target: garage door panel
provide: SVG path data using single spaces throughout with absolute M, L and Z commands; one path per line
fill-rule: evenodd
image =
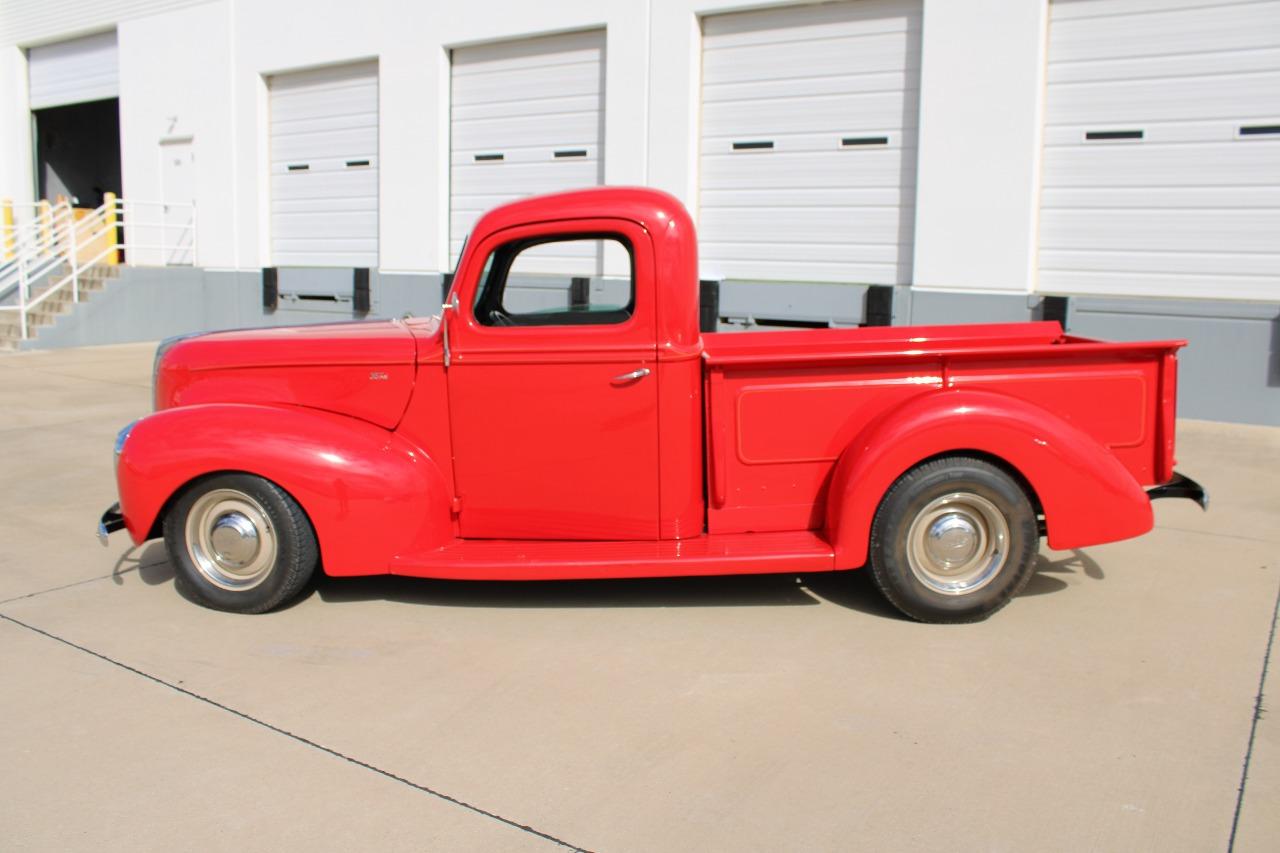
M 355 212 L 377 212 L 377 199 L 374 194 L 362 197 L 338 196 L 318 197 L 327 199 L 324 209 L 338 213 Z M 286 201 L 281 201 L 273 204 L 273 215 L 285 213 L 311 213 L 316 209 L 315 199 L 301 198 L 293 198 Z
M 1094 122 L 1089 124 L 1059 125 L 1045 128 L 1043 139 L 1046 147 L 1075 147 L 1085 140 L 1085 134 L 1090 131 L 1124 129 L 1134 129 L 1143 131 L 1141 146 L 1147 148 L 1176 143 L 1225 143 L 1237 140 L 1239 127 L 1246 123 L 1273 123 L 1266 119 L 1248 120 L 1233 116 L 1236 120 L 1210 119 L 1199 121 L 1148 122 Z M 1100 149 L 1138 144 L 1131 141 L 1096 142 L 1089 146 Z M 1264 144 L 1268 141 L 1264 137 L 1257 137 L 1243 142 Z M 1279 117 L 1275 123 L 1280 123 Z
M 767 9 L 751 12 L 707 17 L 704 21 L 704 35 L 714 38 L 717 46 L 772 45 L 798 40 L 824 39 L 861 36 L 919 28 L 920 4 L 903 4 L 894 0 L 861 0 L 855 3 L 812 4 L 794 7 L 788 10 Z
M 700 172 L 700 233 L 704 273 L 754 279 L 894 283 L 907 280 L 913 219 L 919 76 L 920 3 L 909 0 L 858 0 L 851 2 L 785 7 L 704 18 Z M 734 143 L 768 143 L 771 147 L 735 151 Z
M 1079 208 L 1102 209 L 1110 208 L 1133 209 L 1187 208 L 1204 210 L 1223 209 L 1280 208 L 1280 186 L 1263 186 L 1233 187 L 1215 185 L 1199 187 L 1114 187 L 1103 190 L 1066 186 L 1046 188 L 1042 191 L 1042 202 L 1046 208 L 1058 209 Z
M 854 77 L 884 73 L 886 67 L 900 66 L 904 56 L 913 64 L 919 63 L 919 34 L 913 29 L 856 40 L 834 39 L 769 45 L 766 50 L 755 46 L 708 50 L 703 61 L 704 74 L 713 79 L 731 76 L 740 82 L 761 82 L 780 79 L 821 81 L 829 75 Z
M 450 130 L 450 255 L 455 261 L 463 238 L 481 214 L 499 204 L 525 196 L 599 184 L 602 177 L 602 151 L 604 32 L 592 31 L 461 48 L 452 51 Z
M 275 115 L 273 124 L 276 138 L 281 139 L 285 138 L 304 137 L 314 134 L 332 132 L 336 130 L 349 131 L 364 131 L 376 139 L 377 125 L 377 112 L 345 114 L 288 119 Z
M 1042 270 L 1040 283 L 1042 291 L 1088 295 L 1111 295 L 1120 294 L 1161 298 L 1184 295 L 1190 298 L 1196 295 L 1215 294 L 1226 295 L 1238 299 L 1274 301 L 1275 287 L 1275 275 L 1262 276 L 1217 272 L 1212 274 L 1108 271 L 1102 272 L 1071 270 Z
M 358 85 L 346 86 L 329 90 L 312 88 L 282 94 L 272 87 L 272 118 L 282 121 L 331 117 L 335 116 L 348 118 L 361 114 L 376 121 L 377 111 L 377 86 L 375 80 L 361 81 Z
M 829 130 L 812 133 L 781 133 L 761 134 L 737 133 L 721 136 L 706 135 L 703 139 L 703 151 L 706 156 L 760 157 L 764 163 L 782 163 L 787 156 L 804 152 L 838 158 L 869 156 L 888 151 L 915 151 L 918 137 L 918 130 L 892 125 L 850 128 L 835 134 Z M 765 150 L 735 149 L 734 142 L 771 142 L 771 147 Z M 845 139 L 869 140 L 868 144 L 842 144 Z M 844 162 L 833 158 L 829 164 L 837 168 Z
M 117 36 L 115 30 L 56 43 L 30 48 L 27 52 L 27 68 L 29 107 L 34 110 L 119 97 L 119 84 Z
M 781 191 L 764 188 L 758 189 L 738 189 L 704 190 L 702 196 L 704 204 L 709 209 L 721 210 L 742 207 L 769 207 L 779 211 L 797 206 L 878 206 L 911 207 L 914 196 L 912 188 L 900 186 L 839 188 L 825 185 L 820 187 L 806 188 L 789 187 Z
M 269 77 L 271 151 L 271 228 L 272 263 L 284 266 L 377 266 L 378 256 L 378 98 L 377 63 L 370 62 L 285 73 Z
M 1280 123 L 1280 1 L 1272 0 L 1245 3 L 1187 2 L 1180 0 L 1108 0 L 1104 3 L 1055 1 L 1051 5 L 1039 246 L 1040 288 L 1070 292 L 1257 299 L 1269 286 L 1271 299 L 1280 295 L 1280 137 L 1241 135 L 1243 126 Z M 1125 140 L 1087 139 L 1089 131 L 1140 130 L 1141 138 Z
M 460 122 L 464 127 L 474 121 L 490 121 L 527 116 L 573 114 L 598 111 L 600 101 L 598 93 L 593 95 L 580 95 L 568 97 L 554 97 L 521 99 L 514 101 L 510 100 L 494 104 L 455 104 L 450 111 L 454 120 Z
M 586 163 L 598 164 L 600 151 L 594 144 L 578 144 L 570 140 L 563 140 L 557 145 L 550 144 L 555 140 L 548 140 L 546 144 L 530 146 L 497 146 L 458 151 L 451 154 L 450 163 L 459 170 L 459 176 L 465 179 L 470 169 L 495 171 L 515 168 L 519 166 L 536 166 L 557 170 L 557 174 L 568 174 L 564 171 Z M 562 152 L 561 158 L 554 155 L 557 151 Z M 501 154 L 500 160 L 489 159 Z
M 910 251 L 880 263 L 870 259 L 864 251 L 840 251 L 840 247 L 832 247 L 815 260 L 813 246 L 787 247 L 760 247 L 759 258 L 742 254 L 736 245 L 728 245 L 703 261 L 705 274 L 713 278 L 746 281 L 827 282 L 858 282 L 870 284 L 907 284 L 910 271 Z
M 1113 251 L 1098 249 L 1084 251 L 1072 250 L 1042 249 L 1040 261 L 1045 271 L 1070 270 L 1086 272 L 1187 274 L 1209 276 L 1218 275 L 1226 264 L 1230 264 L 1236 273 L 1262 277 L 1269 275 L 1275 268 L 1278 253 L 1247 253 L 1240 255 L 1218 251 L 1199 252 L 1191 250 L 1181 251 L 1175 255 L 1162 251 L 1135 251 L 1128 249 Z
M 833 141 L 848 130 L 870 127 L 914 127 L 918 109 L 914 93 L 865 93 L 848 95 L 802 96 L 775 99 L 765 103 L 755 99 L 733 102 L 714 102 L 703 106 L 704 135 L 708 137 L 727 136 L 740 133 L 763 134 L 766 139 L 770 130 L 784 129 L 788 132 L 812 132 L 825 129 L 831 130 Z
M 589 161 L 563 161 L 550 163 L 525 163 L 517 162 L 462 164 L 454 168 L 455 185 L 454 189 L 459 201 L 463 201 L 468 193 L 509 194 L 513 185 L 530 194 L 551 192 L 568 187 L 587 186 L 598 182 L 599 163 Z
M 1184 77 L 1140 80 L 1131 82 L 1115 81 L 1064 84 L 1055 88 L 1055 95 L 1046 111 L 1046 123 L 1051 126 L 1067 123 L 1078 124 L 1084 118 L 1092 122 L 1126 122 L 1139 125 L 1143 121 L 1163 121 L 1183 119 L 1193 116 L 1199 119 L 1266 116 L 1280 111 L 1280 68 L 1265 72 L 1253 72 L 1237 74 L 1217 74 L 1207 77 Z
M 378 140 L 376 128 L 359 128 L 358 129 L 334 130 L 302 135 L 291 134 L 277 137 L 273 144 L 272 157 L 273 166 L 313 164 L 320 160 L 343 164 L 348 159 L 369 159 L 376 155 Z
M 313 240 L 294 244 L 287 241 L 273 251 L 273 264 L 285 267 L 344 267 L 351 266 L 350 259 L 354 256 L 365 256 L 377 253 L 377 242 L 368 240 L 354 241 Z
M 363 231 L 367 233 L 376 229 L 377 210 L 355 211 L 344 211 L 342 216 L 335 216 L 330 210 L 313 210 L 307 211 L 292 211 L 271 216 L 273 233 L 280 241 L 299 240 L 349 240 L 352 233 Z
M 1127 16 L 1140 13 L 1157 12 L 1164 12 L 1181 9 L 1199 9 L 1208 7 L 1237 5 L 1251 0 L 1055 0 L 1060 5 L 1054 12 L 1054 20 L 1068 21 L 1077 19 L 1107 16 Z
M 519 87 L 514 91 L 510 74 L 497 74 L 458 78 L 455 82 L 454 95 L 461 102 L 470 105 L 478 105 L 494 103 L 509 103 L 523 99 L 513 96 L 520 92 L 537 93 L 539 97 L 553 94 L 557 97 L 562 96 L 599 95 L 601 89 L 598 62 L 588 62 L 537 69 L 528 69 L 520 72 Z
M 1078 209 L 1056 210 L 1049 209 L 1041 215 L 1046 234 L 1041 246 L 1046 249 L 1072 248 L 1086 244 L 1092 249 L 1141 252 L 1162 251 L 1173 253 L 1192 252 L 1217 252 L 1226 260 L 1236 253 L 1255 252 L 1268 243 L 1274 246 L 1280 231 L 1280 210 L 1216 210 L 1210 215 L 1195 209 L 1099 210 Z M 1280 253 L 1272 251 L 1270 255 L 1280 259 Z
M 823 153 L 809 152 L 741 152 L 703 156 L 702 161 L 703 184 L 710 189 L 730 188 L 735 189 L 835 188 L 894 187 L 914 186 L 914 176 L 909 184 L 903 180 L 902 172 L 913 165 L 914 152 L 900 150 L 846 150 Z
M 1048 188 L 1063 186 L 1108 188 L 1188 186 L 1196 187 L 1225 186 L 1253 186 L 1263 182 L 1259 179 L 1280 169 L 1280 147 L 1271 142 L 1240 140 L 1216 147 L 1209 145 L 1146 146 L 1141 144 L 1082 143 L 1074 147 L 1046 148 L 1042 183 Z
M 599 135 L 599 113 L 595 110 L 572 113 L 554 113 L 543 116 L 519 116 L 506 119 L 496 119 L 469 123 L 455 132 L 453 150 L 455 156 L 491 152 L 508 153 L 515 150 L 538 148 L 548 151 L 572 149 L 578 150 L 586 146 L 594 149 Z
M 452 58 L 453 76 L 457 79 L 475 75 L 524 70 L 564 64 L 597 61 L 603 48 L 603 33 L 599 30 L 586 30 L 578 32 L 510 41 L 493 42 L 456 49 Z
M 335 211 L 348 210 L 376 210 L 378 203 L 376 174 L 334 171 L 316 176 L 300 176 L 296 173 L 285 172 L 272 175 L 271 186 L 273 197 L 272 212 L 276 213 L 295 210 L 305 211 L 314 209 L 317 202 L 324 202 L 326 209 Z
M 904 239 L 904 218 L 908 237 L 912 210 L 895 207 L 838 207 L 789 207 L 784 209 L 750 208 L 715 209 L 704 216 L 704 221 L 714 232 L 739 235 L 739 242 L 834 243 L 902 244 L 910 241 Z
M 846 96 L 851 94 L 911 91 L 917 81 L 906 69 L 854 75 L 831 75 L 820 78 L 804 78 L 803 89 L 809 96 Z M 720 83 L 704 87 L 704 103 L 731 102 L 749 99 L 788 98 L 796 91 L 796 81 L 792 79 L 747 81 L 736 83 Z
M 1050 85 L 1101 81 L 1181 78 L 1219 74 L 1235 74 L 1273 71 L 1280 63 L 1280 47 L 1269 47 L 1237 53 L 1222 53 L 1218 52 L 1093 61 L 1085 62 L 1053 63 L 1048 67 L 1046 78 Z
M 1051 53 L 1069 53 L 1073 61 L 1199 53 L 1209 44 L 1216 51 L 1241 51 L 1275 46 L 1275 37 L 1280 28 L 1280 14 L 1268 4 L 1229 4 L 1224 7 L 1202 4 L 1197 8 L 1173 8 L 1161 11 L 1166 4 L 1152 4 L 1151 11 L 1139 14 L 1102 14 L 1072 19 L 1062 17 L 1062 10 L 1078 4 L 1059 2 L 1055 4 L 1051 36 Z M 1097 8 L 1099 12 L 1112 12 L 1103 6 Z

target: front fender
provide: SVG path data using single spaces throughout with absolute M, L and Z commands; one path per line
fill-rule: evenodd
M 1013 467 L 1030 485 L 1044 510 L 1049 547 L 1065 549 L 1131 538 L 1151 530 L 1154 521 L 1149 500 L 1137 481 L 1110 451 L 1093 438 L 1055 414 L 1020 399 L 989 391 L 943 390 L 913 398 L 867 426 L 843 453 L 832 476 L 825 530 L 836 551 L 837 567 L 854 567 L 866 563 L 872 519 L 884 495 L 896 479 L 919 462 L 943 454 L 968 451 L 994 457 Z
M 438 465 L 421 450 L 392 432 L 349 417 L 298 407 L 237 404 L 206 404 L 163 410 L 138 421 L 122 447 L 117 472 L 121 509 L 132 540 L 139 544 L 150 536 L 167 502 L 186 484 L 203 475 L 224 471 L 248 472 L 268 479 L 287 491 L 307 513 L 317 534 L 325 572 L 336 575 L 385 573 L 393 555 L 436 548 L 452 538 L 449 489 Z

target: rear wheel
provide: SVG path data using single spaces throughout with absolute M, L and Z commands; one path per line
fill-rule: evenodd
M 202 480 L 184 492 L 164 520 L 165 542 L 180 585 L 191 597 L 211 608 L 246 613 L 269 611 L 297 594 L 310 578 L 318 561 L 318 547 L 312 526 L 299 505 L 279 487 L 263 478 L 246 474 L 221 474 Z
M 1020 484 L 1002 469 L 982 459 L 954 455 L 923 463 L 900 477 L 884 497 L 873 521 L 870 546 L 870 564 L 874 579 L 889 601 L 905 614 L 919 621 L 945 623 L 980 621 L 1005 605 L 1033 575 L 1039 538 L 1034 508 Z

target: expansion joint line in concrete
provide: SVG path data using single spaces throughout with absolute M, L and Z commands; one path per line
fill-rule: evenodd
M 1243 803 L 1250 765 L 1256 738 L 1258 723 L 1263 713 L 1264 692 L 1277 626 L 1277 621 L 1280 616 L 1280 589 L 1278 589 L 1262 664 L 1258 691 L 1255 698 L 1252 719 L 1237 797 L 1230 836 L 1228 842 L 1228 853 L 1233 851 Z
M 163 561 L 156 563 L 137 566 L 133 566 L 106 574 L 85 579 L 78 581 L 17 596 L 0 601 L 0 605 L 37 597 L 50 593 L 68 589 L 116 577 L 142 569 L 149 568 L 154 565 L 162 565 Z
M 101 653 L 0 612 L 0 619 L 57 642 L 162 686 L 336 758 L 380 775 L 420 792 L 460 807 L 486 818 L 490 819 L 579 853 L 588 853 L 586 848 L 579 847 L 554 836 L 413 781 L 284 729 L 188 689 L 141 670 Z

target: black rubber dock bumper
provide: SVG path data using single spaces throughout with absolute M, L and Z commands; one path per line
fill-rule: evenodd
M 1208 510 L 1209 498 L 1207 491 L 1197 482 L 1176 471 L 1172 479 L 1167 483 L 1147 489 L 1147 494 L 1151 500 L 1166 498 L 1184 498 L 1193 500 L 1200 505 L 1202 509 Z

